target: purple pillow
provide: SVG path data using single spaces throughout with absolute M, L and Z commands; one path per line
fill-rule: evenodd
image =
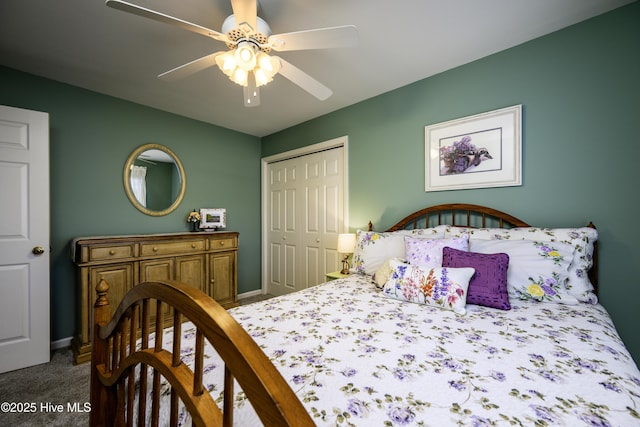
M 443 247 L 443 255 L 442 266 L 455 268 L 470 267 L 475 268 L 475 273 L 469 283 L 467 298 L 467 303 L 479 305 L 505 310 L 510 310 L 510 306 L 507 288 L 507 273 L 509 262 L 509 256 L 504 253 L 487 254 L 472 252 L 461 251 L 450 247 Z

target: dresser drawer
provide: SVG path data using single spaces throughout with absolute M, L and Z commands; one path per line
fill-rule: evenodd
M 210 238 L 210 247 L 209 245 L 210 250 L 218 250 L 235 249 L 237 246 L 237 239 L 233 237 L 217 237 L 213 238 Z
M 133 257 L 134 255 L 134 244 L 129 245 L 109 246 L 94 246 L 88 248 L 88 262 L 110 260 L 115 260 Z
M 197 240 L 177 241 L 165 242 L 145 243 L 141 244 L 140 255 L 144 257 L 145 256 L 181 254 L 187 254 L 191 252 L 205 251 L 205 239 L 199 239 Z

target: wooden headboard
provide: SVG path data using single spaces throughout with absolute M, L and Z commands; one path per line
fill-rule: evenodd
M 387 230 L 392 231 L 407 229 L 426 228 L 444 224 L 455 226 L 479 228 L 484 228 L 486 227 L 497 228 L 527 227 L 531 225 L 515 217 L 495 209 L 473 204 L 442 204 L 425 208 L 415 212 L 409 215 Z
M 462 227 L 479 228 L 501 228 L 530 227 L 531 225 L 507 213 L 488 207 L 472 204 L 442 204 L 421 209 L 407 216 L 385 231 L 393 231 L 434 227 L 443 224 Z M 597 295 L 597 240 L 594 244 L 593 265 L 587 274 L 594 287 L 594 291 Z M 372 223 L 369 222 L 369 231 L 373 229 Z M 595 228 L 592 222 L 586 226 Z

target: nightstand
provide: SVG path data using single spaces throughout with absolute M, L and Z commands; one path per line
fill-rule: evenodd
M 330 273 L 326 273 L 326 277 L 327 281 L 329 281 L 346 277 L 350 274 L 344 274 L 340 273 L 340 270 L 337 271 L 331 272 Z

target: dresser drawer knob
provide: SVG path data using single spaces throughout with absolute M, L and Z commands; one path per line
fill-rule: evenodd
M 223 241 L 221 241 L 219 242 L 220 246 L 224 246 L 225 242 Z
M 196 248 L 196 244 L 194 243 L 192 243 L 191 246 L 194 250 Z
M 111 249 L 110 251 L 109 249 L 109 255 L 113 255 L 111 256 L 115 255 L 116 251 L 115 253 L 115 250 Z
M 158 247 L 153 247 L 152 251 L 153 249 L 153 252 L 157 252 L 158 251 Z

